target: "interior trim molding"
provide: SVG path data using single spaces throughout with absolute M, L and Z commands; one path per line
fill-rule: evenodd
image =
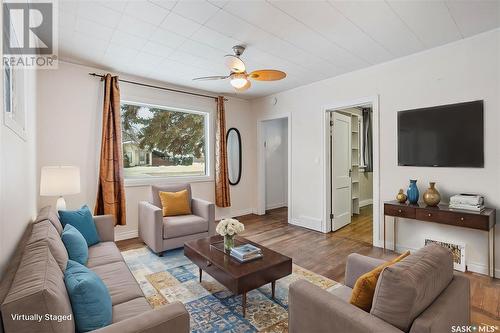
M 115 241 L 119 241 L 138 237 L 138 226 L 132 227 L 119 227 L 115 229 Z M 248 208 L 244 209 L 236 210 L 231 211 L 229 208 L 229 211 L 216 214 L 215 220 L 218 221 L 224 218 L 236 218 L 244 215 L 255 214 L 256 209 L 252 208 Z
M 466 257 L 466 271 L 471 272 L 482 274 L 486 276 L 488 275 L 488 265 L 486 264 L 474 262 L 469 262 Z M 420 249 L 421 248 L 416 248 L 399 245 L 396 245 L 396 249 L 395 252 L 400 253 L 407 251 L 414 252 Z M 496 267 L 494 274 L 495 277 L 500 277 L 500 269 Z M 387 248 L 394 248 L 393 246 L 393 242 L 387 242 Z
M 322 162 L 323 176 L 322 197 L 323 225 L 321 231 L 325 233 L 331 232 L 332 228 L 330 216 L 330 203 L 331 199 L 328 185 L 330 182 L 330 178 L 328 162 L 330 154 L 329 149 L 329 139 L 330 133 L 329 112 L 347 108 L 366 105 L 370 104 L 372 108 L 373 126 L 373 167 L 373 231 L 372 242 L 374 246 L 380 247 L 381 241 L 381 221 L 383 221 L 383 210 L 380 191 L 380 130 L 379 119 L 380 115 L 379 108 L 379 95 L 368 96 L 352 100 L 346 100 L 341 102 L 337 102 L 332 105 L 327 105 L 322 108 L 322 126 L 323 130 L 322 141 L 323 158 Z
M 266 205 L 266 210 L 276 209 L 278 208 L 287 207 L 287 202 L 283 202 L 281 203 L 274 204 L 268 205 Z
M 226 213 L 226 211 L 222 212 L 216 212 L 215 220 L 218 221 L 224 218 L 236 218 L 244 215 L 255 214 L 256 209 L 252 208 L 249 208 L 237 210 L 231 210 L 230 207 Z
M 322 232 L 323 222 L 321 219 L 310 217 L 305 216 L 301 216 L 298 218 L 293 218 L 289 220 L 289 223 L 297 226 L 317 231 Z
M 119 241 L 128 239 L 137 238 L 138 236 L 138 228 L 134 228 L 132 229 L 122 230 L 118 229 L 117 231 L 115 228 L 115 241 Z
M 366 200 L 362 200 L 359 202 L 359 206 L 362 207 L 373 204 L 373 199 L 364 199 Z
M 288 181 L 287 191 L 288 189 L 287 198 L 287 204 L 289 212 L 289 221 L 291 216 L 293 202 L 292 187 L 292 172 L 293 168 L 292 163 L 292 113 L 281 113 L 268 116 L 257 119 L 256 125 L 257 127 L 257 186 L 256 191 L 257 199 L 256 214 L 261 215 L 265 214 L 266 207 L 265 198 L 265 159 L 264 140 L 263 127 L 265 121 L 279 119 L 287 119 L 288 123 L 287 127 L 288 141 L 287 154 L 288 158 L 287 162 L 288 176 L 287 183 Z

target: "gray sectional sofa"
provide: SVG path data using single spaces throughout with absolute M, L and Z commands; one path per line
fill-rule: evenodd
M 44 207 L 34 222 L 30 223 L 23 236 L 4 276 L 0 285 L 0 298 L 3 326 L 5 333 L 58 332 L 75 332 L 75 327 L 71 305 L 64 282 L 64 276 L 68 255 L 60 237 L 62 227 L 57 216 L 49 207 Z M 95 331 L 105 333 L 152 332 L 189 332 L 189 314 L 181 303 L 173 303 L 154 310 L 147 301 L 114 242 L 114 222 L 112 216 L 96 216 L 94 219 L 101 242 L 89 248 L 89 258 L 87 266 L 101 278 L 109 290 L 112 302 L 113 324 Z M 41 321 L 38 317 L 34 315 L 42 315 Z M 55 315 L 50 318 L 45 315 Z
M 309 332 L 314 333 L 326 332 L 375 333 L 436 333 L 451 332 L 452 326 L 470 325 L 470 281 L 465 277 L 454 273 L 452 255 L 450 251 L 436 245 L 429 245 L 383 270 L 377 282 L 371 311 L 367 312 L 349 303 L 352 291 L 358 277 L 385 262 L 384 261 L 356 254 L 348 255 L 345 277 L 345 285 L 335 289 L 330 293 L 304 280 L 292 283 L 289 292 L 289 333 Z

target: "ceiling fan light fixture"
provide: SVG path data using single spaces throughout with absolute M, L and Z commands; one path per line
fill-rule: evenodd
M 246 47 L 242 45 L 237 45 L 233 47 L 233 55 L 228 54 L 224 56 L 225 64 L 229 71 L 228 75 L 211 76 L 194 78 L 193 81 L 199 81 L 220 80 L 229 79 L 231 85 L 236 92 L 243 92 L 251 87 L 251 81 L 255 80 L 258 81 L 276 81 L 284 79 L 287 76 L 285 72 L 278 70 L 271 69 L 255 70 L 251 72 L 247 72 L 245 64 L 240 58 Z
M 239 89 L 240 89 L 246 86 L 248 83 L 249 82 L 245 74 L 233 74 L 231 77 L 230 83 L 234 88 Z
M 247 90 L 251 87 L 251 83 L 250 80 L 246 80 L 246 82 L 244 86 L 240 88 L 236 88 L 236 87 L 234 88 L 236 92 L 243 92 Z

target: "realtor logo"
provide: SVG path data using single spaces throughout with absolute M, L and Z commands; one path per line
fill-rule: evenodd
M 14 67 L 18 66 L 29 67 L 55 67 L 57 39 L 55 33 L 55 22 L 54 7 L 55 3 L 48 1 L 42 2 L 3 2 L 3 36 L 2 40 L 3 50 L 3 65 Z

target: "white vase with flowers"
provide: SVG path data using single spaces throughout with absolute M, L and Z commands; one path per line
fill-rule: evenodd
M 235 219 L 231 218 L 223 219 L 218 223 L 216 228 L 216 232 L 220 235 L 224 237 L 224 246 L 225 250 L 231 250 L 234 246 L 234 236 L 244 231 L 244 224 Z

